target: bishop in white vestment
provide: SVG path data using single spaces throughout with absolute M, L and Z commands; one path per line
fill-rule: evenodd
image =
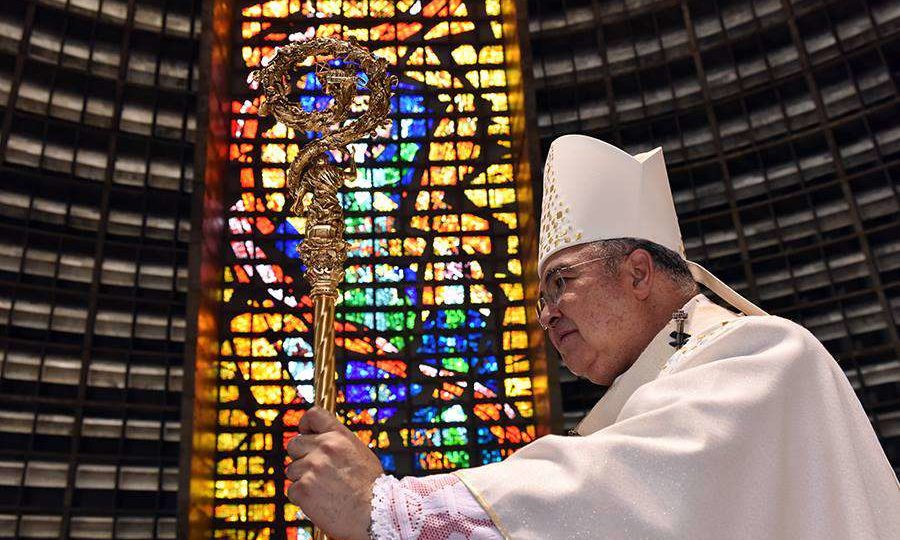
M 286 473 L 295 482 L 289 493 L 313 521 L 334 536 L 349 538 L 495 539 L 618 538 L 679 539 L 900 539 L 900 487 L 847 377 L 822 345 L 802 326 L 765 313 L 695 263 L 686 261 L 661 149 L 634 156 L 587 136 L 569 135 L 554 141 L 545 168 L 539 259 L 542 293 L 538 318 L 573 371 L 610 388 L 577 429 L 578 437 L 546 436 L 526 446 L 503 462 L 443 475 L 399 480 L 385 475 L 358 440 L 323 411 L 313 410 L 304 417 L 299 436 L 288 447 L 295 460 Z M 696 280 L 734 309 L 724 309 L 696 291 Z M 349 517 L 361 507 L 371 511 L 371 519 Z

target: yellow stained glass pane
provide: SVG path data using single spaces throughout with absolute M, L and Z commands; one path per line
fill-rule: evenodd
M 451 53 L 451 55 L 457 64 L 462 65 L 472 65 L 476 63 L 478 59 L 478 55 L 474 47 L 469 44 L 464 44 L 454 49 Z
M 518 325 L 524 325 L 526 322 L 526 314 L 524 306 L 515 306 L 511 307 L 506 307 L 503 320 L 503 326 Z
M 532 383 L 530 378 L 526 377 L 511 377 L 504 380 L 504 384 L 507 396 L 511 397 L 528 396 L 532 395 Z
M 528 345 L 527 335 L 526 331 L 516 330 L 514 331 L 507 331 L 503 333 L 503 346 L 505 350 L 526 349 Z
M 368 13 L 368 0 L 343 0 L 343 16 L 351 18 L 357 18 L 366 16 Z
M 517 229 L 517 215 L 513 212 L 498 212 L 493 214 L 494 218 L 500 222 L 505 224 L 509 229 L 513 230 Z
M 341 11 L 342 0 L 317 0 L 316 5 L 316 16 L 322 18 L 340 15 Z
M 462 230 L 467 232 L 474 231 L 485 231 L 489 230 L 489 224 L 488 220 L 473 214 L 467 213 L 462 215 Z
M 500 285 L 506 296 L 508 300 L 513 301 L 519 301 L 523 300 L 524 296 L 523 287 L 521 283 L 501 283 Z
M 461 137 L 474 137 L 477 133 L 477 117 L 463 117 L 458 119 L 457 124 L 458 126 L 457 131 L 457 135 Z
M 262 183 L 264 188 L 283 188 L 285 185 L 285 173 L 283 169 L 275 168 L 265 168 L 261 170 Z
M 463 251 L 470 255 L 479 254 L 491 254 L 491 239 L 487 236 L 468 236 L 463 238 L 462 246 Z
M 433 222 L 432 229 L 437 232 L 444 233 L 453 232 L 457 232 L 460 230 L 459 217 L 456 215 L 439 215 L 433 217 Z
M 516 193 L 514 188 L 495 188 L 489 190 L 490 207 L 497 208 L 516 202 Z
M 373 17 L 393 17 L 395 14 L 393 0 L 369 0 L 369 15 Z
M 472 284 L 469 291 L 472 304 L 484 304 L 491 303 L 493 299 L 493 295 L 487 289 L 485 285 L 481 284 Z
M 267 193 L 265 197 L 266 201 L 266 208 L 274 212 L 281 212 L 284 206 L 285 202 L 285 196 L 284 192 L 276 192 L 274 193 Z
M 503 39 L 503 30 L 502 23 L 498 21 L 490 21 L 491 30 L 493 34 L 496 39 Z
M 501 14 L 501 9 L 500 0 L 485 0 L 485 8 L 487 15 L 492 16 L 496 16 Z
M 526 359 L 525 355 L 518 354 L 516 355 L 506 355 L 504 359 L 504 370 L 507 374 L 528 372 L 531 368 L 530 361 Z
M 478 54 L 478 62 L 481 64 L 502 64 L 504 60 L 504 53 L 502 45 L 490 45 L 488 46 L 482 47 Z
M 491 110 L 495 112 L 504 112 L 508 111 L 508 97 L 506 93 L 495 92 L 493 93 L 485 93 L 481 95 L 482 98 L 491 102 Z
M 508 262 L 507 266 L 511 274 L 518 276 L 522 276 L 522 265 L 519 259 L 512 258 Z
M 219 403 L 225 403 L 232 402 L 237 400 L 239 396 L 239 387 L 232 385 L 223 385 L 219 387 Z

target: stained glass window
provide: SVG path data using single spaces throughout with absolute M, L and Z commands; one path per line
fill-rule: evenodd
M 392 127 L 349 147 L 359 172 L 340 193 L 351 251 L 337 311 L 338 417 L 378 454 L 386 471 L 400 476 L 429 474 L 496 462 L 535 438 L 533 375 L 526 325 L 507 90 L 506 64 L 499 2 L 451 0 L 273 0 L 242 7 L 235 37 L 239 65 L 231 79 L 241 81 L 282 43 L 318 36 L 354 37 L 388 62 L 400 81 L 392 102 Z M 241 538 L 309 538 L 309 523 L 300 519 L 286 497 L 284 446 L 312 399 L 311 303 L 297 253 L 305 223 L 288 213 L 284 169 L 308 136 L 257 116 L 258 97 L 249 89 L 235 97 L 231 109 L 226 215 L 222 339 L 220 345 L 214 538 Z M 307 110 L 328 106 L 314 71 L 297 76 L 297 100 Z

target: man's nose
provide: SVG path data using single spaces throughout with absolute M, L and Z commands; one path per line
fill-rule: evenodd
M 561 313 L 556 305 L 551 305 L 549 304 L 544 306 L 543 310 L 540 313 L 539 321 L 541 326 L 546 329 L 553 327 L 556 325 L 561 317 Z

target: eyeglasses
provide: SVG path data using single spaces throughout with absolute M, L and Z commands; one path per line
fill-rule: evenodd
M 609 256 L 592 259 L 556 269 L 548 276 L 544 285 L 544 292 L 539 298 L 535 307 L 538 322 L 544 330 L 548 330 L 541 321 L 541 316 L 545 308 L 556 305 L 565 291 L 566 278 L 561 275 L 562 273 L 583 265 L 612 258 Z

